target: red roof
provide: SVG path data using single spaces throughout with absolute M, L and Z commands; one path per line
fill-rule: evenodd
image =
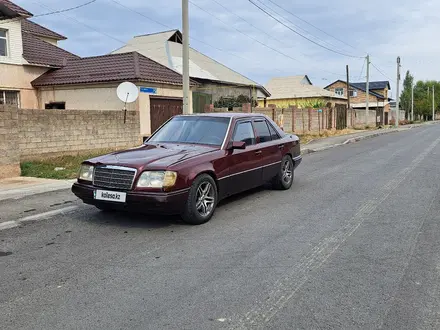
M 51 38 L 57 40 L 66 40 L 67 38 L 63 36 L 36 23 L 26 19 L 22 21 L 22 31 L 38 36 Z
M 129 81 L 140 81 L 163 84 L 176 85 L 182 85 L 182 76 L 178 73 L 136 52 L 113 54 L 70 60 L 68 60 L 66 66 L 60 69 L 48 72 L 39 77 L 32 82 L 32 86 L 42 86 L 78 84 L 116 82 L 128 80 Z M 197 84 L 191 81 L 192 85 Z
M 0 0 L 0 16 L 13 17 L 20 16 L 29 17 L 33 16 L 32 14 L 21 7 L 8 0 Z
M 56 67 L 63 67 L 66 61 L 70 60 L 79 59 L 79 57 L 61 48 L 49 43 L 44 41 L 33 35 L 26 32 L 22 31 L 23 51 L 23 58 L 31 64 L 43 65 L 47 66 Z

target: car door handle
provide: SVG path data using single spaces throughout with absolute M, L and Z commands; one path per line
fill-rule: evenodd
M 260 150 L 255 152 L 256 155 L 259 155 L 263 152 Z
M 280 149 L 284 148 L 284 143 L 283 145 L 279 145 L 278 148 Z

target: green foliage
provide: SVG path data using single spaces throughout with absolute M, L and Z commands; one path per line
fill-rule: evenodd
M 428 117 L 432 117 L 432 93 L 433 85 L 435 91 L 434 95 L 435 99 L 434 101 L 435 107 L 436 112 L 440 111 L 440 81 L 417 81 L 414 85 L 414 113 L 415 117 L 419 115 L 423 115 Z M 411 110 L 411 89 L 414 82 L 414 77 L 407 71 L 403 84 L 403 90 L 400 96 L 400 103 L 399 107 L 405 110 L 409 114 Z
M 44 178 L 55 179 L 72 179 L 76 178 L 80 165 L 85 159 L 92 158 L 115 151 L 111 149 L 104 149 L 90 152 L 84 152 L 78 155 L 68 155 L 55 157 L 32 161 L 22 162 L 21 165 L 21 176 Z M 55 167 L 64 168 L 63 170 L 55 171 Z
M 240 95 L 236 97 L 221 97 L 218 101 L 214 102 L 214 107 L 217 108 L 227 108 L 240 107 L 244 104 L 247 103 L 251 103 L 251 101 L 250 97 L 244 95 Z M 256 100 L 252 100 L 252 107 L 256 107 L 258 104 Z

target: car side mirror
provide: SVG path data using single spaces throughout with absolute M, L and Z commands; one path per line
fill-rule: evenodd
M 245 149 L 246 147 L 246 143 L 243 141 L 231 141 L 228 146 L 228 150 L 241 149 Z

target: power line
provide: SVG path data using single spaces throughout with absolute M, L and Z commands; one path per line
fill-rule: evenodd
M 220 2 L 216 0 L 211 0 L 228 12 L 250 25 L 252 27 L 264 34 L 270 38 L 276 41 L 277 41 L 285 46 L 285 41 L 280 40 L 276 38 L 272 35 L 268 33 L 262 29 L 254 25 L 250 22 L 244 18 L 235 13 L 233 10 L 231 10 L 225 6 Z M 300 52 L 296 50 L 299 53 L 307 57 L 311 56 Z
M 360 56 L 356 56 L 344 53 L 338 51 L 325 46 L 311 39 L 295 30 L 277 18 L 260 6 L 252 1 L 253 0 L 248 0 L 249 2 L 267 15 L 281 24 L 296 34 L 307 40 L 320 47 L 337 54 L 348 57 L 355 58 L 364 58 Z
M 132 45 L 128 45 L 125 41 L 123 41 L 104 32 L 98 30 L 89 25 L 63 13 L 60 13 L 63 15 L 79 24 L 84 26 L 98 33 L 118 42 L 130 48 L 134 51 L 138 51 L 142 52 L 142 50 Z M 250 59 L 240 56 L 231 52 L 228 52 L 204 42 L 204 41 L 193 38 L 191 39 L 198 41 L 218 50 L 232 55 L 250 62 Z M 163 24 L 154 20 L 143 14 L 121 4 L 120 5 L 123 7 L 142 16 L 159 24 L 168 28 L 171 28 Z M 39 5 L 52 11 L 52 9 L 45 5 L 37 1 L 34 1 Z M 281 72 L 286 72 L 283 70 L 275 69 Z M 119 4 L 119 2 L 111 0 L 116 3 Z M 164 47 L 158 47 L 157 49 L 161 49 Z M 147 42 L 143 44 L 148 44 Z M 207 62 L 209 61 L 204 61 Z
M 149 20 L 169 29 L 173 29 L 171 27 L 167 25 L 155 20 L 148 16 L 127 6 L 126 6 L 118 1 L 114 0 L 110 0 L 113 2 L 126 9 L 143 17 L 148 19 Z M 238 55 L 234 53 L 226 51 L 222 49 L 208 43 L 204 41 L 190 36 L 190 39 L 199 42 L 217 50 L 223 52 L 230 54 L 238 58 L 244 59 L 244 60 L 248 61 L 250 60 L 246 58 Z
M 32 18 L 36 18 L 41 17 L 62 13 L 78 9 L 84 7 L 93 3 L 97 1 L 98 0 L 93 0 L 89 1 L 80 5 L 74 6 L 76 7 L 71 7 L 59 10 L 55 10 L 51 9 L 49 9 L 54 11 L 35 15 L 32 15 Z M 24 18 L 22 17 L 18 17 L 8 21 L 8 22 L 12 22 L 21 20 Z M 49 8 L 40 3 L 36 2 L 34 3 L 36 3 L 43 7 Z
M 64 9 L 50 12 L 36 15 L 32 17 L 40 17 L 55 14 L 62 13 L 70 11 L 84 7 L 93 3 L 97 1 L 98 0 L 93 0 L 89 1 L 80 5 L 77 5 L 77 6 Z
M 391 78 L 382 72 L 378 67 L 373 64 L 375 63 L 370 62 L 371 65 L 382 75 L 391 81 L 395 82 L 395 80 Z
M 282 52 L 277 49 L 270 46 L 253 37 L 249 35 L 229 24 L 224 21 L 211 13 L 198 5 L 190 0 L 188 1 L 194 6 L 206 13 L 210 15 L 222 23 L 226 26 L 231 28 L 250 39 L 267 48 L 290 59 L 304 64 L 304 62 L 292 57 L 289 55 Z M 345 75 L 332 72 L 324 70 L 320 70 L 330 74 L 340 76 L 345 76 Z
M 104 32 L 97 30 L 91 26 L 85 23 L 78 20 L 73 17 L 66 15 L 63 13 L 61 13 L 61 14 L 74 21 L 98 33 L 108 37 L 123 44 L 125 44 L 127 43 L 123 41 Z M 38 1 L 36 1 L 34 2 L 38 4 L 41 6 L 46 8 L 50 10 L 52 10 L 51 8 L 42 3 Z
M 354 49 L 356 49 L 355 47 L 334 36 L 323 30 L 311 23 L 295 14 L 279 5 L 273 1 L 272 0 L 268 0 L 268 1 L 289 14 L 302 21 L 316 29 L 330 37 L 331 37 L 340 42 Z
M 261 1 L 263 0 L 257 0 L 260 4 L 267 8 L 267 10 L 271 11 L 278 15 L 280 17 L 285 21 L 286 21 L 290 24 L 295 28 L 309 36 L 311 39 L 312 37 L 318 41 L 320 41 L 325 44 L 326 44 L 330 47 L 339 47 L 331 43 L 326 40 L 322 39 L 308 31 L 301 27 L 302 26 L 297 25 L 288 19 L 277 12 L 266 4 Z

